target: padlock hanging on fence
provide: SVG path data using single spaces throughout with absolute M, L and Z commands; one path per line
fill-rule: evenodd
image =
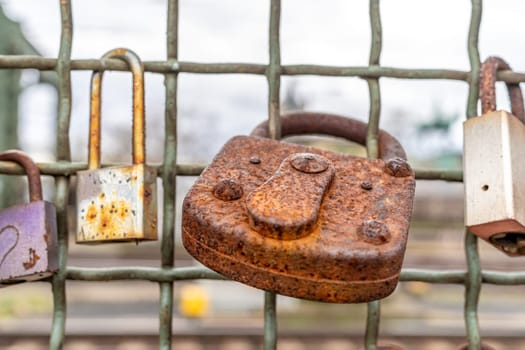
M 157 210 L 156 169 L 146 165 L 145 138 L 144 83 L 144 70 L 143 65 L 139 58 L 133 51 L 123 48 L 119 48 L 107 52 L 101 59 L 118 58 L 124 60 L 129 66 L 133 75 L 133 116 L 132 151 L 133 165 L 127 166 L 100 168 L 100 139 L 101 119 L 100 115 L 101 103 L 102 71 L 93 72 L 91 82 L 91 95 L 88 170 L 77 172 L 77 243 L 93 243 L 151 240 L 157 240 Z
M 37 166 L 27 154 L 16 150 L 11 150 L 0 153 L 0 161 L 14 161 L 24 168 L 28 178 L 30 203 L 5 208 L 0 211 L 0 287 L 21 282 L 38 280 L 48 277 L 58 270 L 57 228 L 56 219 L 56 211 L 53 204 L 43 200 L 40 172 Z
M 464 121 L 464 149 L 463 166 L 465 190 L 465 224 L 470 231 L 510 256 L 520 256 L 525 255 L 525 187 L 525 162 L 523 158 L 525 147 L 525 117 L 522 94 L 519 84 L 506 84 L 511 102 L 512 114 L 502 110 L 496 110 L 495 84 L 497 70 L 510 70 L 509 65 L 499 57 L 490 57 L 481 65 L 480 76 L 480 96 L 483 115 Z
M 369 159 L 268 139 L 266 122 L 254 129 L 252 136 L 237 136 L 228 141 L 210 165 L 205 169 L 184 199 L 182 218 L 182 241 L 188 252 L 205 265 L 227 277 L 254 287 L 294 297 L 323 301 L 344 303 L 372 301 L 388 296 L 396 287 L 406 246 L 409 223 L 412 212 L 415 183 L 414 173 L 406 161 L 405 153 L 398 141 L 384 131 L 379 131 L 380 159 Z M 294 113 L 281 118 L 282 135 L 323 134 L 341 137 L 365 145 L 367 124 L 355 120 L 333 115 L 313 113 Z

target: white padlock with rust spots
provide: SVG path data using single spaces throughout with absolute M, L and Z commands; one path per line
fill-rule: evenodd
M 464 156 L 463 161 L 465 192 L 465 224 L 470 231 L 510 256 L 518 256 L 525 255 L 525 196 L 525 117 L 522 94 L 518 84 L 507 84 L 512 107 L 512 114 L 503 110 L 496 110 L 495 85 L 497 71 L 510 69 L 507 63 L 498 57 L 490 57 L 482 64 L 480 79 L 480 96 L 482 107 L 482 115 L 468 120 L 464 122 Z

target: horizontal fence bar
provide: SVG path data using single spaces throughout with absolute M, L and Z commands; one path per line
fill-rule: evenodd
M 42 175 L 61 176 L 66 176 L 73 175 L 78 171 L 87 170 L 87 163 L 79 162 L 54 162 L 42 163 L 36 163 Z M 421 170 L 415 169 L 416 178 L 422 180 L 440 180 L 458 182 L 462 181 L 462 170 Z M 177 175 L 186 176 L 198 176 L 206 166 L 205 164 L 176 164 Z M 17 164 L 10 162 L 0 161 L 0 174 L 19 175 L 24 175 L 24 169 Z M 158 176 L 162 176 L 163 168 L 162 164 L 148 164 L 152 167 L 157 168 Z M 123 166 L 129 165 L 124 163 L 109 163 L 101 165 L 102 167 Z
M 87 170 L 87 163 L 75 162 L 50 162 L 48 163 L 36 163 L 42 175 L 59 176 L 67 176 L 74 175 L 78 171 Z M 421 170 L 415 169 L 416 178 L 422 180 L 440 180 L 456 182 L 462 182 L 462 170 Z M 205 164 L 177 164 L 176 169 L 177 175 L 184 176 L 199 176 L 206 166 Z M 24 169 L 16 163 L 0 161 L 0 174 L 19 175 L 25 175 Z M 148 164 L 152 167 L 157 168 L 158 176 L 162 176 L 164 167 L 160 164 Z M 118 163 L 102 164 L 102 167 L 119 166 L 125 166 L 130 164 Z
M 87 163 L 75 162 L 50 162 L 48 163 L 36 163 L 42 175 L 61 176 L 67 176 L 74 175 L 78 171 L 85 170 L 88 168 Z M 198 176 L 207 165 L 202 164 L 177 164 L 176 169 L 177 175 L 194 176 Z M 23 168 L 16 163 L 0 161 L 0 174 L 19 175 L 24 175 L 25 173 Z M 163 166 L 160 164 L 147 164 L 153 168 L 157 168 L 158 176 L 162 176 L 163 172 Z M 119 166 L 128 166 L 131 164 L 119 163 L 111 163 L 109 164 L 103 164 L 102 167 Z
M 143 280 L 155 282 L 171 282 L 177 280 L 209 279 L 214 280 L 227 280 L 223 276 L 209 269 L 201 267 L 162 268 L 134 267 L 94 268 L 89 268 L 75 267 L 69 266 L 66 273 L 68 279 L 72 280 L 93 281 L 131 280 Z
M 377 78 L 384 77 L 406 79 L 430 79 L 468 81 L 470 72 L 458 70 L 420 68 L 422 69 L 409 69 L 380 66 L 330 66 L 302 64 L 298 65 L 284 65 L 280 67 L 280 75 L 305 75 L 350 77 Z M 247 63 L 206 63 L 175 61 L 144 61 L 145 71 L 155 73 L 184 73 L 207 74 L 248 74 L 263 75 L 267 73 L 268 65 Z M 57 58 L 44 58 L 39 56 L 19 55 L 0 55 L 0 69 L 25 69 L 54 70 L 57 64 Z M 126 64 L 116 59 L 104 61 L 96 59 L 71 60 L 71 70 L 105 70 L 130 71 Z M 525 82 L 525 73 L 506 71 L 497 73 L 497 80 L 512 83 Z
M 158 282 L 168 282 L 178 280 L 208 279 L 213 280 L 228 280 L 227 278 L 205 267 L 158 268 L 148 267 L 132 267 L 98 268 L 68 267 L 66 271 L 67 279 L 83 281 L 102 281 L 125 280 L 140 280 Z M 415 281 L 437 284 L 464 284 L 467 277 L 467 270 L 443 270 L 421 269 L 406 268 L 401 271 L 400 280 L 404 282 Z M 525 284 L 525 272 L 509 272 L 491 271 L 487 270 L 482 272 L 482 279 L 483 283 L 502 285 L 521 285 Z

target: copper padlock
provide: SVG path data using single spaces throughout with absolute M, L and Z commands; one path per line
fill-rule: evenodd
M 93 72 L 91 83 L 90 129 L 89 138 L 88 170 L 77 172 L 77 243 L 91 243 L 152 240 L 157 240 L 157 222 L 156 169 L 146 165 L 145 146 L 144 78 L 144 70 L 143 65 L 139 58 L 133 51 L 123 48 L 119 48 L 107 52 L 101 59 L 118 58 L 123 60 L 129 65 L 133 75 L 133 118 L 132 151 L 133 165 L 127 166 L 100 168 L 101 88 L 103 71 Z
M 406 244 L 415 186 L 414 173 L 406 161 L 405 153 L 398 141 L 384 131 L 379 131 L 380 159 L 369 159 L 267 139 L 267 122 L 254 129 L 251 136 L 237 136 L 228 141 L 210 165 L 205 169 L 184 199 L 182 218 L 182 240 L 187 251 L 203 264 L 229 278 L 261 289 L 299 298 L 340 303 L 364 302 L 387 297 L 395 288 L 398 280 Z M 333 115 L 312 113 L 296 113 L 281 117 L 282 136 L 315 133 L 341 137 L 365 145 L 367 125 L 355 120 Z
M 56 212 L 55 207 L 52 203 L 43 200 L 40 173 L 39 169 L 29 156 L 20 151 L 13 150 L 0 153 L 0 160 L 16 162 L 23 167 L 28 177 L 30 203 L 22 204 L 0 210 L 0 287 L 21 282 L 39 280 L 50 276 L 58 270 L 58 258 Z
M 501 58 L 491 57 L 482 64 L 480 79 L 480 96 L 483 115 L 464 121 L 464 150 L 463 165 L 465 189 L 465 224 L 470 231 L 510 256 L 520 256 L 525 255 L 525 188 L 525 163 L 522 159 L 525 155 L 525 117 L 522 94 L 518 84 L 507 84 L 512 108 L 512 114 L 502 110 L 496 110 L 495 85 L 497 71 L 511 69 Z

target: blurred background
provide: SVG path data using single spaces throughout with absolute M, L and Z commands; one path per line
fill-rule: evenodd
M 468 85 L 464 82 L 437 80 L 406 80 L 381 78 L 381 127 L 396 136 L 404 146 L 415 168 L 461 169 L 462 125 L 465 115 Z M 265 76 L 241 75 L 204 75 L 180 73 L 178 89 L 178 163 L 208 163 L 230 137 L 248 132 L 267 117 L 267 84 Z M 67 281 L 68 310 L 66 327 L 67 349 L 147 349 L 157 346 L 159 286 L 149 282 L 115 282 L 99 283 Z M 382 67 L 470 70 L 466 48 L 471 2 L 401 0 L 381 2 L 383 34 Z M 174 343 L 176 349 L 252 349 L 262 338 L 263 292 L 232 282 L 200 281 L 175 283 Z M 370 36 L 368 1 L 317 1 L 283 0 L 281 24 L 281 64 L 368 66 Z M 213 0 L 180 0 L 179 53 L 180 61 L 268 63 L 268 31 L 269 1 Z M 97 58 L 114 47 L 131 47 L 144 61 L 165 60 L 166 2 L 159 0 L 73 1 L 73 59 Z M 461 343 L 465 333 L 463 316 L 464 286 L 410 282 L 400 284 L 395 292 L 382 303 L 381 338 L 397 340 L 413 349 L 451 349 Z M 462 183 L 419 181 L 404 267 L 455 269 L 465 268 Z M 3 149 L 18 146 L 39 161 L 55 161 L 57 97 L 52 77 L 29 70 L 0 72 L 11 83 L 0 90 L 4 116 L 18 115 L 18 121 L 2 117 Z M 360 349 L 365 326 L 366 305 L 329 305 L 278 296 L 279 349 Z M 53 306 L 49 283 L 31 283 L 0 290 L 0 349 L 46 349 Z M 283 75 L 281 86 L 282 109 L 332 112 L 367 121 L 370 97 L 365 79 Z M 58 57 L 60 22 L 57 1 L 43 0 L 3 1 L 0 25 L 14 29 L 2 35 L 1 54 L 25 54 Z M 492 55 L 502 56 L 516 71 L 525 71 L 525 29 L 520 25 L 525 4 L 519 1 L 484 0 L 479 49 L 482 59 Z M 524 286 L 510 287 L 483 285 L 479 309 L 481 332 L 502 350 L 525 347 L 519 336 L 525 333 Z M 131 74 L 108 71 L 104 76 L 102 115 L 102 158 L 104 162 L 123 162 L 131 160 Z M 77 246 L 72 237 L 68 265 L 89 267 L 130 266 L 159 266 L 159 243 Z M 164 87 L 162 74 L 146 73 L 147 162 L 161 163 L 163 155 L 164 131 Z M 73 103 L 70 132 L 73 161 L 87 161 L 87 149 L 90 71 L 72 71 Z M 522 269 L 523 259 L 511 259 L 480 241 L 482 268 L 507 271 Z M 195 177 L 177 177 L 178 216 L 176 238 L 180 241 L 180 204 Z M 196 264 L 180 244 L 176 251 L 176 267 Z M 510 109 L 504 86 L 498 82 L 498 108 Z M 46 178 L 46 199 L 53 200 L 53 179 Z M 330 147 L 331 139 L 309 139 L 319 147 Z M 13 196 L 6 197 L 3 204 L 11 204 Z

